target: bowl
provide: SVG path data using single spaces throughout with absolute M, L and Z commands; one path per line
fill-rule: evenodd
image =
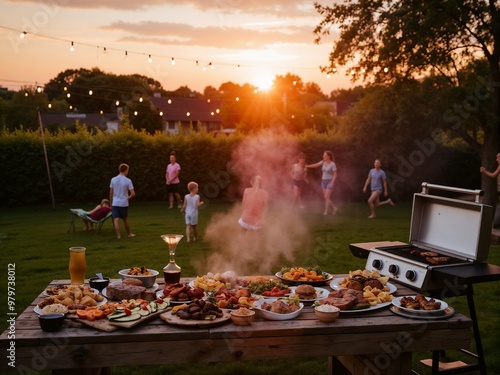
M 122 280 L 129 278 L 137 279 L 141 281 L 144 287 L 149 288 L 153 287 L 156 281 L 156 278 L 159 273 L 158 271 L 151 269 L 146 269 L 153 275 L 131 275 L 127 274 L 130 269 L 124 269 L 120 271 L 119 270 L 120 277 L 121 275 Z
M 334 306 L 330 305 L 319 305 L 314 308 L 315 314 L 318 319 L 322 322 L 329 323 L 334 321 L 338 318 L 340 313 L 340 309 Z
M 291 313 L 285 314 L 272 312 L 268 310 L 262 308 L 262 303 L 271 303 L 275 301 L 271 299 L 263 299 L 252 302 L 257 315 L 268 320 L 288 320 L 296 318 L 301 312 L 304 306 L 303 303 L 299 303 L 299 309 Z M 284 298 L 285 302 L 288 299 Z
M 64 320 L 64 314 L 41 314 L 43 315 L 39 315 L 39 323 L 42 330 L 46 332 L 52 332 L 59 331 L 62 327 Z
M 251 324 L 251 323 L 254 319 L 255 315 L 255 311 L 244 308 L 241 308 L 237 310 L 231 310 L 230 314 L 231 316 L 231 320 L 237 325 L 243 326 Z
M 100 292 L 109 285 L 110 279 L 111 278 L 105 277 L 102 279 L 101 279 L 97 277 L 94 277 L 89 279 L 89 286 L 94 289 L 96 289 Z

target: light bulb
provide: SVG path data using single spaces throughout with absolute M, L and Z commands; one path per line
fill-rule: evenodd
M 148 58 L 148 63 L 151 63 L 152 62 L 152 58 L 150 54 Z
M 26 33 L 28 32 L 24 31 L 20 34 L 20 38 L 22 39 L 26 37 L 25 36 L 28 34 Z
M 90 96 L 93 95 L 93 91 L 91 90 L 89 90 L 89 94 Z
M 117 100 L 115 103 L 116 106 L 119 106 L 120 102 Z
M 107 51 L 106 47 L 104 47 L 103 52 L 104 56 L 107 56 Z
M 70 51 L 73 52 L 74 50 L 74 42 L 73 41 L 71 42 Z
M 173 57 L 172 57 L 171 61 L 171 65 L 175 65 L 176 63 Z

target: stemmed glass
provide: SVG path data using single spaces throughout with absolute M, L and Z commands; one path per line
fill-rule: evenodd
M 163 269 L 165 284 L 169 284 L 178 283 L 180 280 L 181 272 L 181 268 L 175 262 L 175 252 L 178 242 L 185 236 L 177 234 L 165 234 L 160 237 L 167 243 L 169 250 L 170 261 Z

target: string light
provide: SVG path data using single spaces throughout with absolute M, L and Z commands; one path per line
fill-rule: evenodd
M 171 65 L 175 65 L 176 63 L 174 59 L 174 57 L 172 57 L 171 60 Z
M 237 71 L 241 70 L 240 69 L 240 65 L 238 64 L 236 68 Z
M 74 50 L 74 42 L 73 41 L 71 42 L 70 51 L 73 52 Z
M 125 55 L 124 59 L 127 60 L 128 60 L 128 51 L 125 51 Z
M 105 47 L 104 46 L 103 51 L 104 56 L 107 56 L 107 48 Z
M 92 90 L 88 90 L 90 91 L 88 92 L 91 97 L 93 95 L 93 91 Z
M 143 102 L 143 98 L 141 96 L 139 99 L 139 102 L 143 103 L 141 102 Z
M 20 33 L 20 38 L 23 39 L 24 39 L 27 34 L 27 32 L 26 31 L 22 31 L 21 35 Z
M 116 107 L 117 106 L 118 107 L 120 103 L 118 100 L 115 102 Z
M 149 62 L 147 63 L 150 63 L 152 62 L 152 58 L 150 54 L 147 61 Z

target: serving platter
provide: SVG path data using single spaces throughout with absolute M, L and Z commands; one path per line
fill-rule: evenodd
M 39 315 L 43 314 L 42 309 L 37 305 L 36 304 L 33 311 Z M 98 302 L 97 301 L 97 306 L 100 306 L 104 304 L 108 301 L 106 297 L 104 297 L 102 301 Z M 96 289 L 92 289 L 91 287 L 92 291 L 96 294 L 99 294 L 99 291 Z
M 346 278 L 335 278 L 337 279 L 333 279 L 330 283 L 330 287 L 335 290 L 343 289 L 346 288 L 339 284 Z M 388 288 L 389 289 L 389 293 L 392 294 L 396 292 L 397 290 L 397 288 L 394 284 L 387 282 L 384 286 Z
M 172 315 L 171 311 L 160 314 L 160 318 L 169 324 L 180 326 L 191 327 L 203 327 L 220 325 L 228 322 L 231 318 L 230 312 L 228 310 L 222 309 L 223 315 L 222 317 L 211 320 L 186 320 L 182 319 L 176 315 Z
M 340 310 L 340 313 L 343 314 L 348 314 L 370 312 L 374 310 L 380 309 L 388 306 L 392 304 L 391 300 L 387 302 L 385 302 L 377 304 L 378 305 L 370 306 L 369 308 L 365 308 L 346 310 Z
M 397 307 L 401 310 L 407 313 L 409 313 L 413 315 L 439 315 L 449 307 L 447 303 L 441 300 L 433 298 L 435 302 L 440 302 L 440 307 L 439 309 L 431 310 L 420 310 L 410 309 L 405 307 L 401 305 L 401 301 L 404 297 L 405 296 L 401 297 L 398 297 L 394 299 L 393 298 L 392 304 Z M 414 298 L 414 296 L 406 296 L 406 297 L 410 297 Z M 425 299 L 429 300 L 429 298 Z
M 292 286 L 296 286 L 304 284 L 308 284 L 314 286 L 319 286 L 324 285 L 331 281 L 333 279 L 333 275 L 325 272 L 322 272 L 326 279 L 322 280 L 312 281 L 308 281 L 292 280 L 284 278 L 282 272 L 280 271 L 275 274 L 276 277 L 280 279 L 283 283 L 284 284 Z
M 175 305 L 190 304 L 194 299 L 189 300 L 185 301 L 181 301 L 173 300 L 168 297 L 165 297 L 163 294 L 163 290 L 161 290 L 157 292 L 156 295 L 157 298 L 161 298 L 169 301 L 169 304 L 175 306 Z M 206 296 L 206 293 L 203 298 L 203 300 Z
M 403 310 L 399 307 L 394 305 L 390 307 L 391 311 L 396 314 L 408 318 L 422 320 L 434 320 L 445 319 L 450 317 L 454 315 L 455 311 L 450 305 L 445 309 L 441 311 L 437 314 L 433 314 L 427 315 L 410 313 L 410 312 Z
M 329 295 L 330 292 L 327 289 L 314 287 L 316 294 L 316 298 L 311 299 L 307 299 L 299 298 L 299 301 L 305 303 L 309 302 L 313 302 L 320 299 L 325 298 Z M 291 287 L 292 293 L 288 296 L 291 298 L 296 298 L 295 295 L 295 291 L 297 287 Z

